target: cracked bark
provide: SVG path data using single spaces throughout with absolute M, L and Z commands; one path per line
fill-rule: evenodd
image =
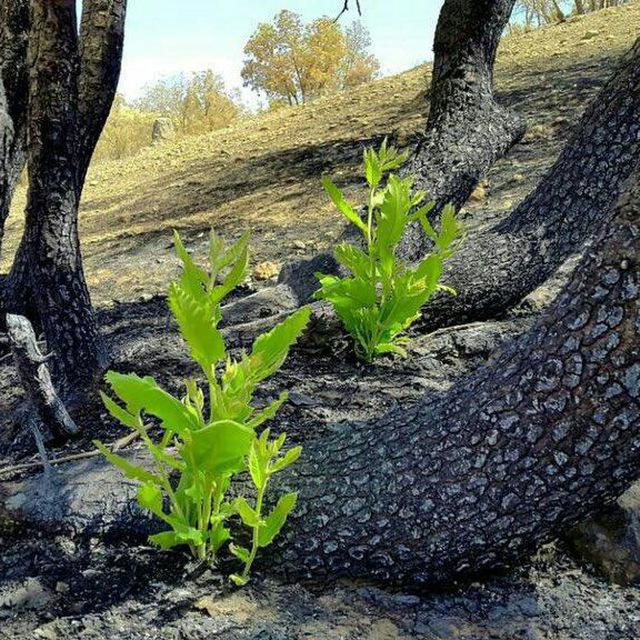
M 476 2 L 465 0 L 446 0 L 440 14 L 434 42 L 434 64 L 430 92 L 430 107 L 425 134 L 403 172 L 414 177 L 416 188 L 424 189 L 437 204 L 432 216 L 437 215 L 442 206 L 450 202 L 459 208 L 466 202 L 479 180 L 498 158 L 502 157 L 525 133 L 524 119 L 495 101 L 493 86 L 493 72 L 499 41 L 512 12 L 516 0 L 480 0 Z M 430 248 L 418 224 L 409 229 L 400 248 L 403 256 L 410 260 L 417 260 Z
M 2 248 L 2 237 L 14 190 L 25 164 L 26 119 L 28 96 L 28 72 L 26 62 L 27 41 L 29 26 L 29 9 L 28 0 L 0 0 L 0 228 L 0 253 Z
M 122 53 L 126 0 L 85 0 L 79 37 L 73 0 L 62 0 L 56 3 L 32 3 L 28 50 L 29 88 L 28 94 L 29 164 L 29 188 L 24 235 L 16 254 L 11 272 L 4 282 L 1 306 L 4 312 L 27 313 L 43 328 L 49 350 L 53 352 L 53 376 L 57 388 L 68 402 L 80 398 L 108 363 L 106 349 L 99 335 L 83 271 L 77 225 L 78 205 L 90 160 L 109 112 L 118 81 Z
M 503 351 L 494 361 L 459 383 L 445 396 L 406 411 L 394 411 L 372 425 L 350 424 L 336 436 L 307 444 L 297 471 L 285 484 L 300 491 L 299 506 L 268 561 L 280 565 L 289 576 L 317 579 L 370 576 L 415 585 L 435 584 L 484 570 L 505 567 L 617 496 L 636 478 L 640 455 L 640 205 L 640 171 L 636 173 L 616 209 L 614 219 L 582 261 L 558 299 L 530 331 Z
M 610 222 L 611 211 L 623 185 L 640 160 L 640 38 L 621 61 L 614 73 L 584 114 L 574 136 L 534 191 L 518 205 L 507 219 L 477 236 L 447 263 L 442 280 L 458 290 L 458 297 L 435 297 L 425 310 L 422 326 L 427 329 L 458 323 L 500 316 L 553 274 L 560 264 L 596 235 L 601 228 Z
M 272 497 L 286 490 L 299 491 L 298 504 L 273 548 L 259 562 L 293 580 L 329 581 L 341 578 L 373 578 L 415 587 L 449 584 L 452 580 L 507 567 L 565 529 L 615 499 L 637 475 L 640 451 L 640 174 L 638 169 L 594 247 L 588 251 L 555 303 L 547 309 L 530 331 L 511 343 L 489 363 L 458 382 L 450 391 L 369 423 L 350 422 L 328 437 L 305 443 L 301 458 L 284 479 L 274 479 Z M 136 488 L 103 460 L 68 465 L 44 494 L 40 477 L 0 485 L 0 528 L 8 531 L 20 524 L 36 525 L 51 532 L 66 530 L 82 536 L 105 535 L 117 537 L 146 534 L 153 525 L 133 508 Z

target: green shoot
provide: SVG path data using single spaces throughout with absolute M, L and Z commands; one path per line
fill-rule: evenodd
M 391 172 L 401 167 L 406 159 L 406 153 L 400 154 L 393 148 L 389 148 L 385 139 L 379 151 L 368 149 L 364 152 L 364 171 L 369 188 L 366 220 L 362 219 L 355 208 L 347 202 L 339 188 L 325 176 L 322 182 L 335 207 L 361 232 L 366 249 L 362 250 L 352 244 L 342 243 L 335 248 L 335 259 L 352 274 L 348 278 L 316 273 L 321 286 L 315 298 L 331 301 L 336 313 L 355 340 L 357 355 L 367 362 L 372 362 L 376 357 L 390 353 L 406 356 L 405 345 L 409 342 L 405 332 L 419 316 L 422 308 L 436 291 L 456 292 L 440 283 L 443 264 L 455 251 L 462 240 L 463 233 L 452 204 L 443 208 L 439 230 L 433 228 L 427 217 L 436 204 L 424 202 L 426 194 L 420 191 L 412 194 L 412 178 L 401 178 Z M 425 233 L 434 242 L 434 250 L 415 266 L 409 266 L 395 254 L 409 224 L 419 221 Z
M 255 543 L 245 559 L 234 545 L 230 550 L 245 563 L 240 582 L 245 584 L 258 549 L 268 545 L 279 531 L 295 503 L 296 494 L 283 496 L 269 515 L 262 520 L 263 501 L 270 477 L 295 461 L 300 456 L 300 447 L 281 454 L 286 434 L 269 443 L 269 429 L 257 434 L 258 427 L 273 419 L 288 396 L 285 392 L 265 408 L 257 409 L 253 404 L 253 396 L 258 384 L 278 370 L 307 324 L 310 313 L 308 308 L 302 308 L 255 341 L 251 352 L 234 360 L 228 353 L 218 325 L 221 317 L 221 302 L 245 277 L 248 262 L 247 235 L 227 250 L 218 235 L 211 233 L 209 267 L 206 271 L 195 264 L 176 233 L 175 246 L 183 267 L 180 280 L 171 284 L 168 296 L 170 309 L 193 359 L 200 365 L 207 385 L 208 396 L 195 379 L 185 379 L 185 395 L 179 399 L 162 389 L 152 377 L 109 372 L 106 378 L 119 403 L 102 393 L 105 406 L 122 424 L 137 432 L 153 459 L 151 466 L 138 465 L 112 452 L 100 442 L 94 443 L 104 456 L 128 477 L 139 482 L 138 503 L 165 523 L 168 529 L 149 538 L 151 542 L 164 549 L 186 545 L 197 559 L 215 563 L 219 551 L 232 537 L 228 520 L 236 514 L 252 530 Z M 245 496 L 230 502 L 227 495 L 232 478 L 246 471 L 250 473 L 257 495 L 254 509 L 250 509 Z M 158 418 L 162 435 L 153 438 L 145 419 L 150 416 Z M 255 518 L 247 518 L 249 511 L 255 512 Z

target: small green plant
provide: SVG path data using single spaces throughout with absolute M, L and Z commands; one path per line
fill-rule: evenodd
M 151 455 L 153 463 L 150 467 L 135 464 L 111 451 L 100 442 L 95 443 L 104 456 L 128 477 L 140 483 L 137 495 L 139 505 L 161 519 L 170 528 L 149 538 L 151 542 L 164 549 L 187 544 L 195 558 L 214 562 L 219 551 L 231 538 L 228 519 L 237 514 L 254 536 L 251 550 L 231 544 L 230 551 L 244 563 L 244 571 L 231 577 L 238 584 L 245 584 L 258 549 L 271 543 L 282 527 L 296 502 L 296 493 L 283 495 L 269 514 L 263 515 L 264 498 L 270 478 L 296 461 L 301 451 L 300 446 L 282 453 L 286 434 L 270 441 L 268 428 L 258 435 L 259 427 L 273 418 L 287 398 L 286 392 L 261 411 L 251 404 L 257 385 L 281 367 L 292 345 L 302 333 L 309 319 L 309 308 L 302 308 L 255 341 L 251 352 L 234 361 L 227 353 L 223 337 L 217 326 L 221 317 L 220 301 L 244 279 L 248 262 L 247 235 L 227 250 L 213 231 L 210 239 L 209 270 L 203 270 L 193 262 L 176 232 L 175 247 L 183 266 L 181 279 L 170 286 L 168 297 L 170 308 L 193 358 L 200 366 L 207 380 L 208 396 L 194 379 L 185 380 L 185 396 L 178 399 L 161 388 L 152 377 L 109 372 L 106 378 L 119 402 L 102 393 L 107 410 L 123 424 L 136 431 Z M 249 471 L 257 495 L 253 509 L 244 495 L 230 501 L 228 491 L 233 476 Z M 152 438 L 145 416 L 159 419 L 161 436 Z
M 323 185 L 337 209 L 363 234 L 366 251 L 348 243 L 339 244 L 335 250 L 335 259 L 353 275 L 346 277 L 316 273 L 322 287 L 316 292 L 316 298 L 331 301 L 336 313 L 355 340 L 357 354 L 367 362 L 371 362 L 378 356 L 388 353 L 407 355 L 403 346 L 408 342 L 405 332 L 419 316 L 421 309 L 436 290 L 455 292 L 439 283 L 444 261 L 451 256 L 462 239 L 462 231 L 452 205 L 443 207 L 439 230 L 435 230 L 427 218 L 435 203 L 422 204 L 427 194 L 421 191 L 412 194 L 412 178 L 401 178 L 391 172 L 401 167 L 406 159 L 406 153 L 400 154 L 393 148 L 389 148 L 385 139 L 379 151 L 367 149 L 364 154 L 364 170 L 369 189 L 366 219 L 362 219 L 354 207 L 347 202 L 339 188 L 327 177 L 323 177 Z M 409 223 L 419 221 L 425 233 L 434 242 L 434 250 L 416 266 L 410 267 L 395 254 Z M 385 184 L 382 179 L 389 174 Z

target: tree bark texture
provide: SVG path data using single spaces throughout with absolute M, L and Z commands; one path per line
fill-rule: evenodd
M 27 44 L 29 28 L 29 0 L 0 0 L 0 254 L 2 249 L 2 241 L 5 223 L 8 216 L 14 190 L 25 164 L 26 156 L 26 133 L 28 94 Z
M 450 202 L 459 208 L 466 202 L 478 181 L 498 158 L 504 155 L 525 133 L 525 124 L 522 118 L 496 102 L 493 90 L 493 72 L 499 41 L 512 12 L 516 0 L 482 0 L 471 2 L 464 0 L 447 0 L 442 7 L 435 35 L 433 76 L 430 91 L 430 107 L 425 134 L 404 171 L 414 177 L 416 188 L 424 189 L 438 205 L 431 215 L 436 215 L 442 206 Z M 419 225 L 414 225 L 405 236 L 401 250 L 408 259 L 419 259 L 429 246 Z
M 123 43 L 126 0 L 85 0 L 79 37 L 73 0 L 52 3 L 31 2 L 31 28 L 28 47 L 29 91 L 28 116 L 29 191 L 24 235 L 16 254 L 11 272 L 4 282 L 0 307 L 4 312 L 27 313 L 43 328 L 49 350 L 53 353 L 53 379 L 67 401 L 90 387 L 107 362 L 106 350 L 98 332 L 82 267 L 77 221 L 79 201 L 90 160 L 109 112 L 119 77 Z
M 610 223 L 612 208 L 625 181 L 640 161 L 640 38 L 621 61 L 614 73 L 584 114 L 573 137 L 535 190 L 502 222 L 473 238 L 446 265 L 443 281 L 457 290 L 458 297 L 440 296 L 431 301 L 424 314 L 424 327 L 430 328 L 499 316 L 547 279 L 565 259 L 578 250 L 602 228 Z
M 277 549 L 268 558 L 291 576 L 316 580 L 364 576 L 418 585 L 445 583 L 457 577 L 506 566 L 620 494 L 638 474 L 640 454 L 640 172 L 636 173 L 604 231 L 575 271 L 570 283 L 533 329 L 511 345 L 489 365 L 459 382 L 449 393 L 410 409 L 396 410 L 374 424 L 349 424 L 333 437 L 307 444 L 294 477 L 285 483 L 300 492 L 298 506 Z
M 80 64 L 74 0 L 52 3 L 32 3 L 32 28 L 29 41 L 30 96 L 28 118 L 29 187 L 24 235 L 16 256 L 14 268 L 26 273 L 29 283 L 30 298 L 35 307 L 47 340 L 48 349 L 53 352 L 52 364 L 54 379 L 65 396 L 92 384 L 97 372 L 101 371 L 106 361 L 106 353 L 98 332 L 82 266 L 77 224 L 79 187 L 77 165 L 78 139 L 78 73 Z

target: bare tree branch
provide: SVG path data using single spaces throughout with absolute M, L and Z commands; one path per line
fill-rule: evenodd
M 334 22 L 338 22 L 341 17 L 345 12 L 349 11 L 349 4 L 350 0 L 344 0 L 344 4 L 342 9 L 338 15 L 335 19 Z M 355 0 L 356 4 L 356 6 L 359 16 L 363 15 L 362 14 L 360 2 L 360 0 Z

